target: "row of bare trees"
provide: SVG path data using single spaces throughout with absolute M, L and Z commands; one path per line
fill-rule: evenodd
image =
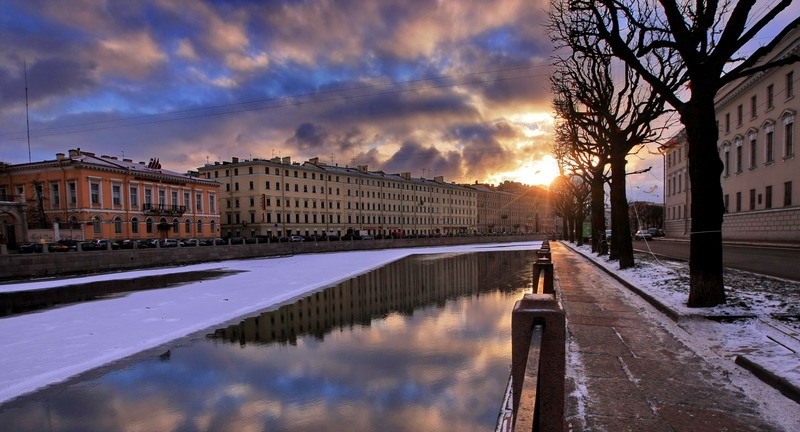
M 757 64 L 764 51 L 759 50 L 746 60 L 735 59 L 735 54 L 791 4 L 793 0 L 781 0 L 755 8 L 756 0 L 552 0 L 549 29 L 557 47 L 556 68 L 551 80 L 558 122 L 554 152 L 562 167 L 562 184 L 584 183 L 591 197 L 592 248 L 597 251 L 605 229 L 603 194 L 605 184 L 609 182 L 611 207 L 612 255 L 623 269 L 634 265 L 625 181 L 627 157 L 648 144 L 658 142 L 669 123 L 670 113 L 676 113 L 686 132 L 692 190 L 689 307 L 712 306 L 726 302 L 722 276 L 722 192 L 720 177 L 723 167 L 717 152 L 718 132 L 715 115 L 715 96 L 721 87 L 748 75 L 797 60 L 796 56 L 765 64 Z

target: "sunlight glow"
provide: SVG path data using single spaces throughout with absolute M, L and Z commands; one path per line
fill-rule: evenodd
M 548 186 L 559 174 L 557 162 L 553 157 L 549 155 L 540 160 L 526 162 L 521 167 L 514 171 L 498 173 L 491 176 L 488 180 L 489 183 L 499 184 L 506 180 L 518 182 L 529 185 Z

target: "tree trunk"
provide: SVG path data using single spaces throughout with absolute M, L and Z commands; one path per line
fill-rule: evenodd
M 564 240 L 568 240 L 568 218 L 564 215 L 562 218 L 562 237 Z
M 722 254 L 722 226 L 724 210 L 720 177 L 724 167 L 717 150 L 718 131 L 715 118 L 713 95 L 709 95 L 706 102 L 690 102 L 681 116 L 686 129 L 688 145 L 689 169 L 691 184 L 691 206 L 690 261 L 690 290 L 687 307 L 709 307 L 726 303 L 723 279 Z
M 576 214 L 575 231 L 577 246 L 584 246 L 583 237 L 583 222 L 585 219 L 585 215 L 583 210 L 578 210 Z
M 575 218 L 574 214 L 572 215 L 571 215 L 567 218 L 568 222 L 568 235 L 567 240 L 572 243 L 574 243 L 575 239 L 574 238 L 574 232 Z
M 604 198 L 604 188 L 605 182 L 601 171 L 600 173 L 595 173 L 590 185 L 591 187 L 591 224 L 592 246 L 592 251 L 602 255 L 606 252 L 600 246 L 601 242 L 605 239 L 605 231 Z
M 612 179 L 610 193 L 611 198 L 612 226 L 612 235 L 616 240 L 614 247 L 621 269 L 629 268 L 634 266 L 634 262 L 631 233 L 630 228 L 630 221 L 628 213 L 628 204 L 626 196 L 626 174 L 625 169 L 627 152 L 618 151 L 612 154 L 611 161 Z

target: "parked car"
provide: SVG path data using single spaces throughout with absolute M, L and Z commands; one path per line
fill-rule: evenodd
M 665 235 L 664 231 L 658 228 L 650 228 L 647 230 L 651 235 L 653 237 L 664 237 Z
M 71 251 L 76 251 L 79 241 L 72 239 L 63 239 L 56 242 L 58 243 L 65 246 Z
M 200 245 L 202 246 L 223 245 L 227 245 L 227 241 L 221 238 L 205 238 L 200 240 Z
M 116 250 L 120 248 L 119 244 L 118 244 L 107 239 L 97 239 L 93 241 L 95 244 L 96 250 L 107 250 L 109 246 L 108 245 L 110 244 L 112 250 Z
M 185 239 L 179 242 L 182 247 L 193 247 L 198 246 L 199 242 L 199 240 L 194 238 L 189 238 L 191 239 Z
M 291 235 L 289 239 L 290 242 L 302 242 L 306 240 L 301 236 L 297 235 Z
M 362 235 L 361 238 L 363 240 L 373 240 L 374 238 L 373 236 L 369 234 L 364 234 L 366 235 Z
M 649 231 L 645 230 L 639 230 L 635 233 L 634 238 L 636 240 L 652 240 L 652 236 Z
M 42 248 L 41 244 L 37 243 L 22 243 L 18 245 L 17 250 L 18 253 L 38 253 L 42 252 Z
M 155 239 L 138 239 L 140 240 L 135 240 L 136 246 L 139 249 L 155 248 L 157 240 Z
M 161 248 L 165 248 L 178 247 L 178 240 L 176 239 L 164 239 L 160 240 L 160 246 Z
M 234 245 L 239 244 L 244 244 L 245 242 L 245 241 L 244 237 L 232 237 L 228 240 L 230 240 L 230 244 Z

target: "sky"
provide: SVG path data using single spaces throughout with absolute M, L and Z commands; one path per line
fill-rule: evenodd
M 158 157 L 165 168 L 181 172 L 221 160 L 290 156 L 294 162 L 316 157 L 326 163 L 361 165 L 391 173 L 407 171 L 418 177 L 445 176 L 445 180 L 465 183 L 516 180 L 528 184 L 548 184 L 558 171 L 550 154 L 553 122 L 548 77 L 551 70 L 552 45 L 543 24 L 547 0 L 450 1 L 396 0 L 279 1 L 109 0 L 6 0 L 0 3 L 0 162 L 21 163 L 29 161 L 26 130 L 25 87 L 27 78 L 31 160 L 45 160 L 73 148 L 140 161 Z M 631 159 L 630 168 L 653 166 L 653 171 L 630 183 L 630 193 L 660 202 L 661 158 L 645 152 Z

